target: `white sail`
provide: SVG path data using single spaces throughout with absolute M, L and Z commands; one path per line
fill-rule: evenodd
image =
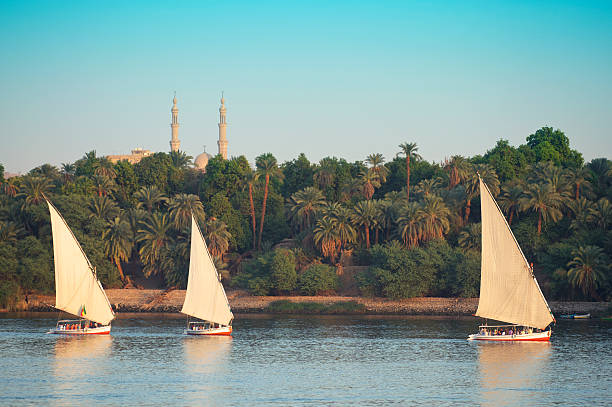
M 482 317 L 510 323 L 544 329 L 554 320 L 551 312 L 527 261 L 518 244 L 505 218 L 485 184 L 480 179 L 482 230 L 482 248 L 480 298 L 476 315 Z
M 55 274 L 56 296 L 56 303 L 55 307 L 68 313 L 105 325 L 109 324 L 114 317 L 114 313 L 101 285 L 93 272 L 93 268 L 72 232 L 61 215 L 51 203 L 47 201 L 49 208 L 52 228 Z
M 190 253 L 190 261 L 188 282 L 185 300 L 181 312 L 194 317 L 223 325 L 227 325 L 232 321 L 233 317 L 223 286 L 220 281 L 212 259 L 208 251 L 207 246 L 197 223 L 192 214 L 191 248 Z

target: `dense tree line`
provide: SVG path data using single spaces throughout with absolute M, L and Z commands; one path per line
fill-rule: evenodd
M 133 165 L 124 160 L 115 164 L 91 151 L 75 162 L 57 168 L 46 163 L 22 176 L 5 179 L 0 165 L 0 306 L 6 306 L 33 291 L 53 292 L 52 245 L 46 197 L 56 205 L 82 245 L 106 287 L 118 287 L 131 284 L 125 265 L 141 270 L 146 276 L 159 275 L 167 287 L 185 287 L 188 269 L 190 213 L 195 213 L 225 283 L 259 294 L 322 294 L 342 290 L 341 269 L 352 264 L 363 266 L 354 278 L 361 294 L 400 298 L 425 295 L 446 296 L 477 296 L 479 284 L 480 236 L 479 173 L 497 200 L 528 259 L 534 263 L 534 270 L 547 297 L 562 299 L 609 299 L 612 295 L 611 261 L 612 245 L 612 162 L 602 157 L 585 164 L 580 153 L 571 149 L 568 139 L 562 131 L 544 127 L 527 137 L 526 144 L 514 147 L 503 139 L 483 155 L 471 157 L 453 156 L 441 163 L 428 162 L 418 155 L 418 145 L 404 142 L 390 161 L 375 152 L 362 161 L 352 162 L 331 156 L 312 164 L 304 154 L 280 165 L 270 152 L 259 156 L 252 167 L 243 155 L 226 160 L 218 155 L 210 160 L 205 174 L 192 168 L 191 158 L 182 152 L 156 153 Z

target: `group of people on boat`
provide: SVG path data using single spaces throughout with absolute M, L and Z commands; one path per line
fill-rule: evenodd
M 542 330 L 540 329 L 528 327 L 511 326 L 509 327 L 481 327 L 479 333 L 479 334 L 483 336 L 487 336 L 524 335 L 542 332 Z
M 71 322 L 63 323 L 59 323 L 57 327 L 58 330 L 66 331 L 77 330 L 81 330 L 87 328 L 91 329 L 101 327 L 102 325 L 98 323 L 91 321 L 83 323 L 79 322 L 75 323 Z
M 220 325 L 215 323 L 209 323 L 205 324 L 194 324 L 191 326 L 191 330 L 196 331 L 200 331 L 217 328 L 221 326 Z

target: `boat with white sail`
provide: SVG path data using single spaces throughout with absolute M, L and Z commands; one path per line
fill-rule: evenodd
M 469 336 L 468 340 L 507 341 L 549 341 L 552 331 L 549 327 L 555 320 L 553 315 L 534 275 L 532 267 L 527 261 L 508 223 L 485 183 L 479 177 L 481 202 L 482 230 L 481 278 L 479 303 L 476 316 L 506 323 L 506 325 L 480 325 L 478 333 Z
M 108 299 L 96 274 L 95 267 L 92 266 L 73 233 L 59 212 L 48 199 L 52 230 L 55 274 L 56 300 L 55 308 L 80 318 L 75 320 L 58 320 L 56 327 L 48 332 L 54 334 L 82 335 L 89 334 L 109 334 L 111 329 L 110 323 L 115 317 Z
M 190 335 L 231 335 L 233 315 L 223 286 L 198 224 L 192 213 L 191 247 L 190 252 L 190 260 L 187 290 L 181 313 L 198 319 L 194 321 L 188 319 L 187 328 L 184 333 Z

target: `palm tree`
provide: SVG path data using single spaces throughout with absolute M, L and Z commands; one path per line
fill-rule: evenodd
M 365 236 L 366 248 L 370 249 L 370 229 L 375 226 L 377 219 L 377 210 L 376 206 L 373 202 L 369 200 L 365 200 L 357 203 L 354 207 L 351 216 L 353 223 L 359 227 L 364 227 Z
M 226 253 L 229 247 L 229 241 L 231 238 L 231 234 L 227 229 L 227 225 L 223 222 L 213 217 L 212 217 L 206 222 L 205 231 L 205 235 L 210 253 L 214 257 L 222 257 L 224 253 Z
M 357 233 L 355 229 L 351 223 L 351 210 L 345 207 L 341 206 L 330 215 L 329 216 L 333 221 L 336 229 L 338 233 L 338 238 L 340 242 L 340 251 L 346 248 L 347 244 L 354 243 L 356 239 Z
M 252 246 L 255 250 L 257 241 L 256 238 L 256 220 L 254 204 L 253 195 L 253 190 L 255 185 L 258 180 L 258 174 L 249 170 L 245 175 L 243 179 L 243 187 L 248 189 L 249 200 L 250 206 L 250 211 L 252 230 Z
M 367 157 L 365 161 L 372 166 L 371 167 L 370 170 L 378 175 L 378 180 L 382 183 L 386 182 L 386 178 L 389 170 L 383 164 L 385 160 L 382 154 L 376 153 L 377 154 L 372 154 Z
M 467 176 L 465 180 L 466 196 L 466 203 L 464 220 L 464 224 L 467 224 L 471 210 L 471 201 L 480 194 L 480 190 L 479 175 L 491 193 L 494 197 L 498 195 L 500 191 L 499 187 L 500 183 L 497 175 L 493 167 L 487 164 L 479 164 L 474 166 L 471 175 Z
M 517 185 L 513 185 L 505 184 L 502 188 L 500 197 L 498 199 L 498 203 L 501 209 L 505 212 L 508 217 L 508 222 L 511 226 L 515 213 L 518 217 L 521 205 L 521 199 L 523 195 L 523 188 Z
M 320 188 L 318 189 L 324 190 L 328 187 L 333 186 L 335 179 L 335 173 L 334 168 L 332 164 L 332 160 L 329 158 L 323 158 L 320 162 L 317 168 L 313 177 L 314 183 Z
M 423 221 L 423 238 L 425 241 L 433 239 L 442 239 L 445 233 L 449 231 L 450 224 L 449 220 L 450 212 L 448 208 L 440 197 L 434 196 L 431 196 L 424 198 L 422 206 L 420 209 L 420 215 Z
M 605 158 L 598 158 L 592 160 L 587 166 L 591 173 L 590 180 L 592 185 L 596 191 L 597 196 L 601 196 L 605 194 L 607 190 L 609 184 L 610 178 L 610 172 L 612 169 L 612 162 Z
M 114 262 L 118 270 L 122 282 L 125 282 L 125 276 L 122 269 L 121 262 L 125 262 L 129 260 L 133 246 L 133 236 L 131 232 L 129 224 L 121 219 L 120 217 L 116 217 L 108 221 L 107 225 L 107 229 L 103 231 L 102 238 L 104 241 L 104 247 L 106 255 Z
M 340 248 L 341 244 L 339 234 L 334 222 L 331 218 L 323 217 L 317 221 L 313 232 L 313 236 L 315 244 L 319 245 L 324 256 L 329 258 L 331 264 L 333 264 Z
M 459 233 L 457 244 L 462 248 L 467 250 L 470 249 L 480 250 L 481 246 L 481 223 L 472 223 Z
M 118 216 L 120 211 L 116 203 L 111 199 L 105 196 L 101 197 L 95 196 L 90 199 L 88 206 L 88 210 L 90 211 L 90 217 L 97 217 L 101 219 L 106 220 L 112 219 Z
M 424 179 L 417 184 L 414 191 L 419 193 L 423 196 L 428 196 L 432 194 L 435 194 L 437 190 L 441 187 L 442 180 L 440 177 Z
M 524 211 L 530 210 L 538 214 L 538 221 L 537 232 L 539 236 L 541 232 L 542 222 L 547 223 L 549 219 L 554 222 L 558 221 L 562 216 L 560 209 L 562 202 L 561 196 L 553 190 L 552 185 L 548 184 L 530 184 L 521 200 L 521 209 Z
M 145 266 L 144 271 L 147 277 L 152 274 L 156 274 L 162 271 L 159 262 L 164 253 L 173 242 L 173 240 L 169 233 L 172 225 L 167 214 L 153 213 L 143 219 L 139 224 L 136 240 L 141 244 L 139 251 L 141 260 Z
M 115 184 L 113 180 L 105 175 L 101 175 L 97 174 L 92 177 L 93 184 L 92 189 L 95 194 L 99 197 L 106 196 L 110 194 L 115 189 Z
M 423 218 L 418 204 L 411 202 L 400 206 L 397 221 L 399 233 L 402 237 L 405 247 L 412 248 L 417 246 L 423 235 Z
M 325 197 L 321 191 L 314 187 L 306 187 L 306 188 L 293 194 L 290 198 L 290 209 L 292 216 L 299 225 L 301 231 L 310 228 L 315 215 L 316 215 L 325 204 Z
M 61 166 L 61 171 L 64 183 L 68 183 L 72 181 L 73 180 L 75 175 L 76 167 L 74 164 L 68 163 L 62 163 Z
M 339 201 L 344 202 L 348 202 L 355 197 L 361 196 L 363 193 L 363 187 L 362 183 L 360 179 L 351 177 L 345 180 L 342 184 L 340 190 L 340 196 Z
M 583 197 L 579 198 L 579 199 L 569 202 L 567 206 L 570 212 L 574 216 L 570 224 L 570 229 L 576 231 L 584 229 L 591 219 L 590 216 L 590 210 L 593 206 L 592 202 Z
M 198 196 L 193 194 L 186 194 L 182 193 L 174 196 L 174 198 L 170 199 L 168 209 L 173 223 L 176 229 L 180 230 L 187 227 L 191 224 L 192 213 L 196 219 L 204 220 L 205 215 L 203 206 Z
M 403 154 L 405 155 L 406 163 L 406 198 L 409 203 L 410 189 L 410 163 L 411 159 L 420 160 L 421 156 L 417 154 L 418 148 L 416 143 L 403 143 L 399 145 L 399 146 L 402 151 L 397 155 Z
M 588 246 L 581 246 L 572 252 L 573 259 L 566 265 L 569 267 L 568 276 L 570 283 L 575 287 L 580 288 L 585 295 L 589 295 L 597 299 L 598 297 L 596 291 L 599 286 L 605 282 L 605 266 L 607 258 L 604 252 L 600 247 L 587 245 Z
M 448 190 L 453 189 L 455 186 L 464 181 L 471 175 L 471 166 L 469 162 L 464 158 L 460 156 L 456 155 L 452 156 L 450 160 L 446 160 L 443 167 L 448 173 L 449 179 L 449 183 Z
M 144 208 L 150 213 L 159 205 L 166 202 L 168 200 L 158 188 L 155 185 L 151 186 L 147 186 L 143 187 L 133 195 L 139 201 L 137 204 L 137 208 Z
M 581 194 L 589 194 L 592 190 L 591 184 L 588 179 L 590 175 L 590 173 L 588 169 L 584 167 L 579 168 L 571 169 L 567 170 L 564 181 L 574 190 L 574 199 L 577 200 L 580 198 Z
M 2 189 L 5 195 L 6 195 L 13 198 L 18 194 L 20 189 L 16 182 L 16 178 L 8 178 L 10 179 L 6 179 L 2 185 Z
M 112 162 L 106 158 L 104 157 L 96 159 L 93 165 L 95 175 L 100 176 L 106 177 L 110 179 L 114 179 L 117 175 Z
M 265 182 L 264 189 L 264 193 L 258 240 L 258 250 L 261 249 L 261 245 L 265 216 L 267 199 L 269 190 L 269 183 L 271 178 L 282 179 L 283 175 L 277 164 L 276 158 L 270 153 L 266 153 L 256 158 L 256 163 L 257 171 L 260 177 L 264 178 Z
M 0 242 L 13 243 L 17 241 L 17 237 L 19 230 L 18 225 L 10 221 L 6 222 L 0 221 Z
M 594 204 L 588 209 L 587 221 L 597 227 L 603 230 L 607 230 L 612 223 L 612 207 L 609 201 L 605 198 L 601 198 Z
M 18 195 L 25 197 L 24 205 L 28 206 L 31 205 L 37 205 L 45 201 L 45 196 L 50 190 L 53 187 L 47 178 L 37 177 L 32 177 L 28 176 L 23 178 L 22 182 L 21 191 Z
M 381 185 L 379 177 L 375 172 L 367 170 L 367 171 L 363 170 L 360 175 L 360 179 L 362 187 L 362 191 L 364 196 L 367 200 L 371 200 L 376 188 L 379 188 Z
M 144 220 L 148 216 L 147 212 L 141 209 L 132 208 L 124 211 L 121 214 L 122 220 L 126 222 L 129 226 L 132 233 L 132 240 L 136 241 L 137 234 L 140 227 L 140 222 Z
M 169 154 L 173 167 L 177 169 L 183 169 L 187 168 L 191 165 L 193 157 L 188 155 L 182 151 L 171 151 Z

